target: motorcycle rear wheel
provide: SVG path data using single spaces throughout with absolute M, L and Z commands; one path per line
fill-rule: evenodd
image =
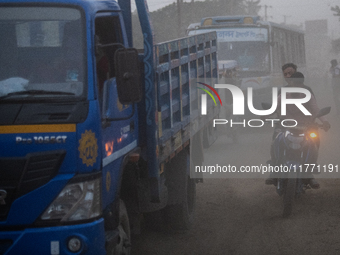
M 283 195 L 283 217 L 285 218 L 290 216 L 291 215 L 294 201 L 296 189 L 296 179 L 294 178 L 288 178 L 287 180 L 286 187 L 285 191 Z

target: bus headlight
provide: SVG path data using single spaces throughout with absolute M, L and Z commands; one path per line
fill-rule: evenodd
M 85 220 L 89 219 L 94 218 L 100 215 L 101 211 L 101 178 L 91 180 L 78 182 L 67 184 L 64 189 L 60 192 L 58 196 L 50 205 L 45 211 L 41 217 L 41 220 L 49 220 L 72 221 Z

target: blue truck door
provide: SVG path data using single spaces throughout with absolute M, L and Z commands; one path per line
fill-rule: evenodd
M 104 208 L 111 203 L 116 196 L 119 186 L 121 175 L 122 160 L 127 153 L 137 147 L 137 128 L 136 109 L 134 105 L 125 105 L 121 104 L 118 98 L 115 74 L 114 57 L 115 51 L 120 48 L 124 47 L 124 37 L 122 32 L 122 28 L 119 16 L 115 13 L 101 13 L 96 16 L 95 23 L 95 36 L 96 72 L 96 80 L 98 88 L 98 96 L 102 114 L 102 145 L 103 156 L 102 160 L 103 182 L 103 204 Z

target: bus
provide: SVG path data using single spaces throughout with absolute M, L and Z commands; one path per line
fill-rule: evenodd
M 284 85 L 283 77 L 281 68 L 283 64 L 291 62 L 296 64 L 301 71 L 306 65 L 304 32 L 297 28 L 266 21 L 262 21 L 259 16 L 218 16 L 203 18 L 200 23 L 194 23 L 190 25 L 187 30 L 187 35 L 194 35 L 211 31 L 216 31 L 218 44 L 218 61 L 220 77 L 223 72 L 225 67 L 229 65 L 231 61 L 236 61 L 238 68 L 239 84 L 240 88 L 245 90 L 249 87 L 253 87 L 254 94 L 267 94 L 269 87 L 271 92 L 271 87 L 278 87 Z

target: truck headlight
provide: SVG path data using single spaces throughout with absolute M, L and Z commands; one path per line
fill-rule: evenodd
M 76 182 L 71 183 L 66 185 L 64 189 L 60 192 L 57 198 L 50 204 L 41 217 L 41 220 L 51 220 L 70 221 L 74 221 L 85 220 L 97 217 L 101 214 L 101 177 L 95 179 Z

